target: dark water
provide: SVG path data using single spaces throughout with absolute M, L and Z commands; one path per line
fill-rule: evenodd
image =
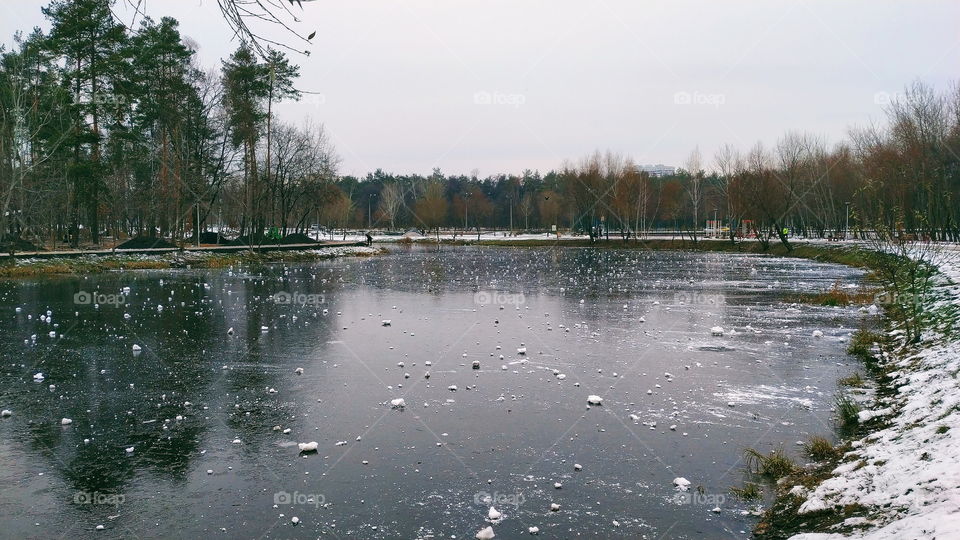
M 766 450 L 782 444 L 796 456 L 798 439 L 831 432 L 830 409 L 838 378 L 856 369 L 843 343 L 861 317 L 855 310 L 782 304 L 784 294 L 860 282 L 858 270 L 806 261 L 717 254 L 530 248 L 452 248 L 441 252 L 397 249 L 387 256 L 311 264 L 195 271 L 156 271 L 0 283 L 0 407 L 14 414 L 0 420 L 0 536 L 23 538 L 471 538 L 486 525 L 490 499 L 504 517 L 493 526 L 498 538 L 523 538 L 534 525 L 545 538 L 721 538 L 746 536 L 755 519 L 741 514 L 751 506 L 730 498 L 728 488 L 745 480 L 741 452 L 746 445 Z M 300 455 L 296 443 L 317 441 L 319 452 Z M 679 494 L 672 484 L 677 476 L 691 481 L 691 491 Z M 587 408 L 590 394 L 602 396 L 603 406 Z M 391 409 L 390 400 L 401 396 L 407 407 Z M 710 335 L 717 324 L 725 329 L 724 337 Z

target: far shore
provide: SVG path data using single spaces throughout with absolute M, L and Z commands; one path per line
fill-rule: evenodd
M 864 268 L 869 265 L 865 255 L 871 248 L 860 242 L 837 242 L 797 239 L 792 242 L 789 250 L 780 242 L 771 242 L 765 247 L 755 239 L 700 238 L 696 242 L 689 238 L 665 236 L 625 240 L 618 238 L 590 240 L 586 237 L 566 235 L 547 239 L 542 235 L 519 235 L 512 237 L 482 235 L 480 240 L 460 235 L 455 239 L 451 236 L 441 236 L 439 246 L 435 237 L 374 237 L 374 247 L 366 247 L 364 243 L 348 235 L 348 240 L 303 244 L 248 246 L 185 246 L 181 248 L 163 248 L 128 250 L 85 250 L 25 252 L 0 257 L 0 278 L 37 277 L 47 275 L 77 274 L 82 275 L 111 271 L 178 268 L 219 268 L 246 263 L 304 262 L 342 256 L 365 256 L 386 252 L 385 246 L 429 246 L 443 248 L 461 246 L 519 248 L 579 248 L 690 251 L 736 253 L 803 258 Z
M 56 275 L 83 275 L 114 271 L 185 268 L 223 268 L 243 264 L 263 264 L 287 262 L 306 262 L 339 257 L 358 256 L 372 256 L 385 252 L 383 248 L 363 246 L 355 243 L 332 245 L 280 246 L 273 249 L 252 249 L 245 247 L 228 251 L 217 251 L 209 249 L 171 250 L 150 253 L 139 250 L 135 253 L 112 252 L 98 253 L 72 253 L 66 256 L 7 258 L 0 262 L 0 278 L 29 278 Z

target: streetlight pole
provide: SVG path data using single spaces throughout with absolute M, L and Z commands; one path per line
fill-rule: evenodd
M 200 245 L 200 237 L 199 222 L 200 216 L 199 200 L 196 203 L 196 218 L 194 226 L 196 237 L 196 246 L 199 247 Z
M 512 220 L 512 196 L 508 196 L 509 214 L 509 227 L 510 231 L 509 232 L 509 236 L 512 236 L 512 231 L 513 227 Z
M 469 191 L 464 193 L 463 197 L 464 205 L 464 216 L 465 214 L 464 223 L 464 237 L 466 237 L 468 230 L 468 217 L 469 199 L 471 194 Z
M 368 232 L 372 227 L 372 213 L 371 206 L 372 198 L 376 196 L 375 192 L 368 195 Z
M 844 233 L 844 240 L 847 240 L 848 236 L 849 224 L 849 216 L 850 202 L 846 202 L 845 204 L 846 208 L 846 213 Z

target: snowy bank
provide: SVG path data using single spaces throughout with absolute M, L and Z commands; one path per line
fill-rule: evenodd
M 960 391 L 957 380 L 960 369 L 960 336 L 927 330 L 920 345 L 909 347 L 903 353 L 886 355 L 884 366 L 889 378 L 885 383 L 892 391 L 892 395 L 879 399 L 868 411 L 861 412 L 861 420 L 880 422 L 879 429 L 852 444 L 852 449 L 827 479 L 807 494 L 798 511 L 799 518 L 814 517 L 817 512 L 856 508 L 859 517 L 851 517 L 823 532 L 798 534 L 791 540 L 837 540 L 843 538 L 888 539 L 915 538 L 960 538 L 960 467 L 956 464 L 960 453 Z M 936 310 L 960 304 L 960 261 L 953 257 L 936 264 L 944 278 L 929 296 L 922 299 L 925 309 Z M 900 333 L 895 329 L 889 333 L 894 342 L 900 340 Z

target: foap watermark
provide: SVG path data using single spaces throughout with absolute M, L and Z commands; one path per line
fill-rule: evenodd
M 726 99 L 725 94 L 715 93 L 705 93 L 697 91 L 690 92 L 686 91 L 679 91 L 674 94 L 673 99 L 675 105 L 702 105 L 711 106 L 718 108 L 725 103 Z
M 514 93 L 508 93 L 497 91 L 490 91 L 482 90 L 474 93 L 473 98 L 474 104 L 479 105 L 502 105 L 511 106 L 517 108 L 525 104 L 526 98 L 524 94 Z
M 678 505 L 700 505 L 714 507 L 723 505 L 726 500 L 726 495 L 722 494 L 702 493 L 695 491 L 689 491 L 687 492 L 677 492 L 672 498 L 673 502 Z
M 325 303 L 325 299 L 324 295 L 320 294 L 294 293 L 283 291 L 272 294 L 270 298 L 273 303 L 280 305 L 317 306 Z
M 504 507 L 508 506 L 512 506 L 516 509 L 525 502 L 525 498 L 523 494 L 519 492 L 506 494 L 497 492 L 490 493 L 485 491 L 479 491 L 474 496 L 474 503 L 479 505 Z
M 674 294 L 674 304 L 713 305 L 720 303 L 721 299 L 719 295 L 700 292 L 686 291 L 682 291 Z
M 890 292 L 881 292 L 874 295 L 873 304 L 879 306 L 888 306 L 892 305 L 897 306 L 923 305 L 929 302 L 930 298 L 923 294 L 902 293 Z
M 102 293 L 95 291 L 91 292 L 80 290 L 73 295 L 74 304 L 79 305 L 111 305 L 117 307 L 122 306 L 126 304 L 126 295 L 117 293 L 109 294 Z
M 874 104 L 884 106 L 903 99 L 905 94 L 898 92 L 877 91 L 873 96 L 873 100 Z
M 107 92 L 96 92 L 89 94 L 89 99 L 85 100 L 83 95 L 73 92 L 74 102 L 81 103 L 87 103 L 99 105 L 122 105 L 128 102 L 127 97 L 121 94 L 115 94 Z
M 125 502 L 125 495 L 121 494 L 114 494 L 95 492 L 79 491 L 74 494 L 73 500 L 75 504 L 108 505 L 117 507 Z
M 300 493 L 298 490 L 291 493 L 283 490 L 274 493 L 274 504 L 279 505 L 311 505 L 319 508 L 325 504 L 325 496 L 321 494 Z
M 327 103 L 326 95 L 322 94 L 314 93 L 307 94 L 303 94 L 300 101 L 305 104 L 311 105 L 315 107 L 315 108 L 319 108 Z
M 523 293 L 507 293 L 496 291 L 478 291 L 474 296 L 474 302 L 478 305 L 520 305 L 525 303 L 525 297 Z

